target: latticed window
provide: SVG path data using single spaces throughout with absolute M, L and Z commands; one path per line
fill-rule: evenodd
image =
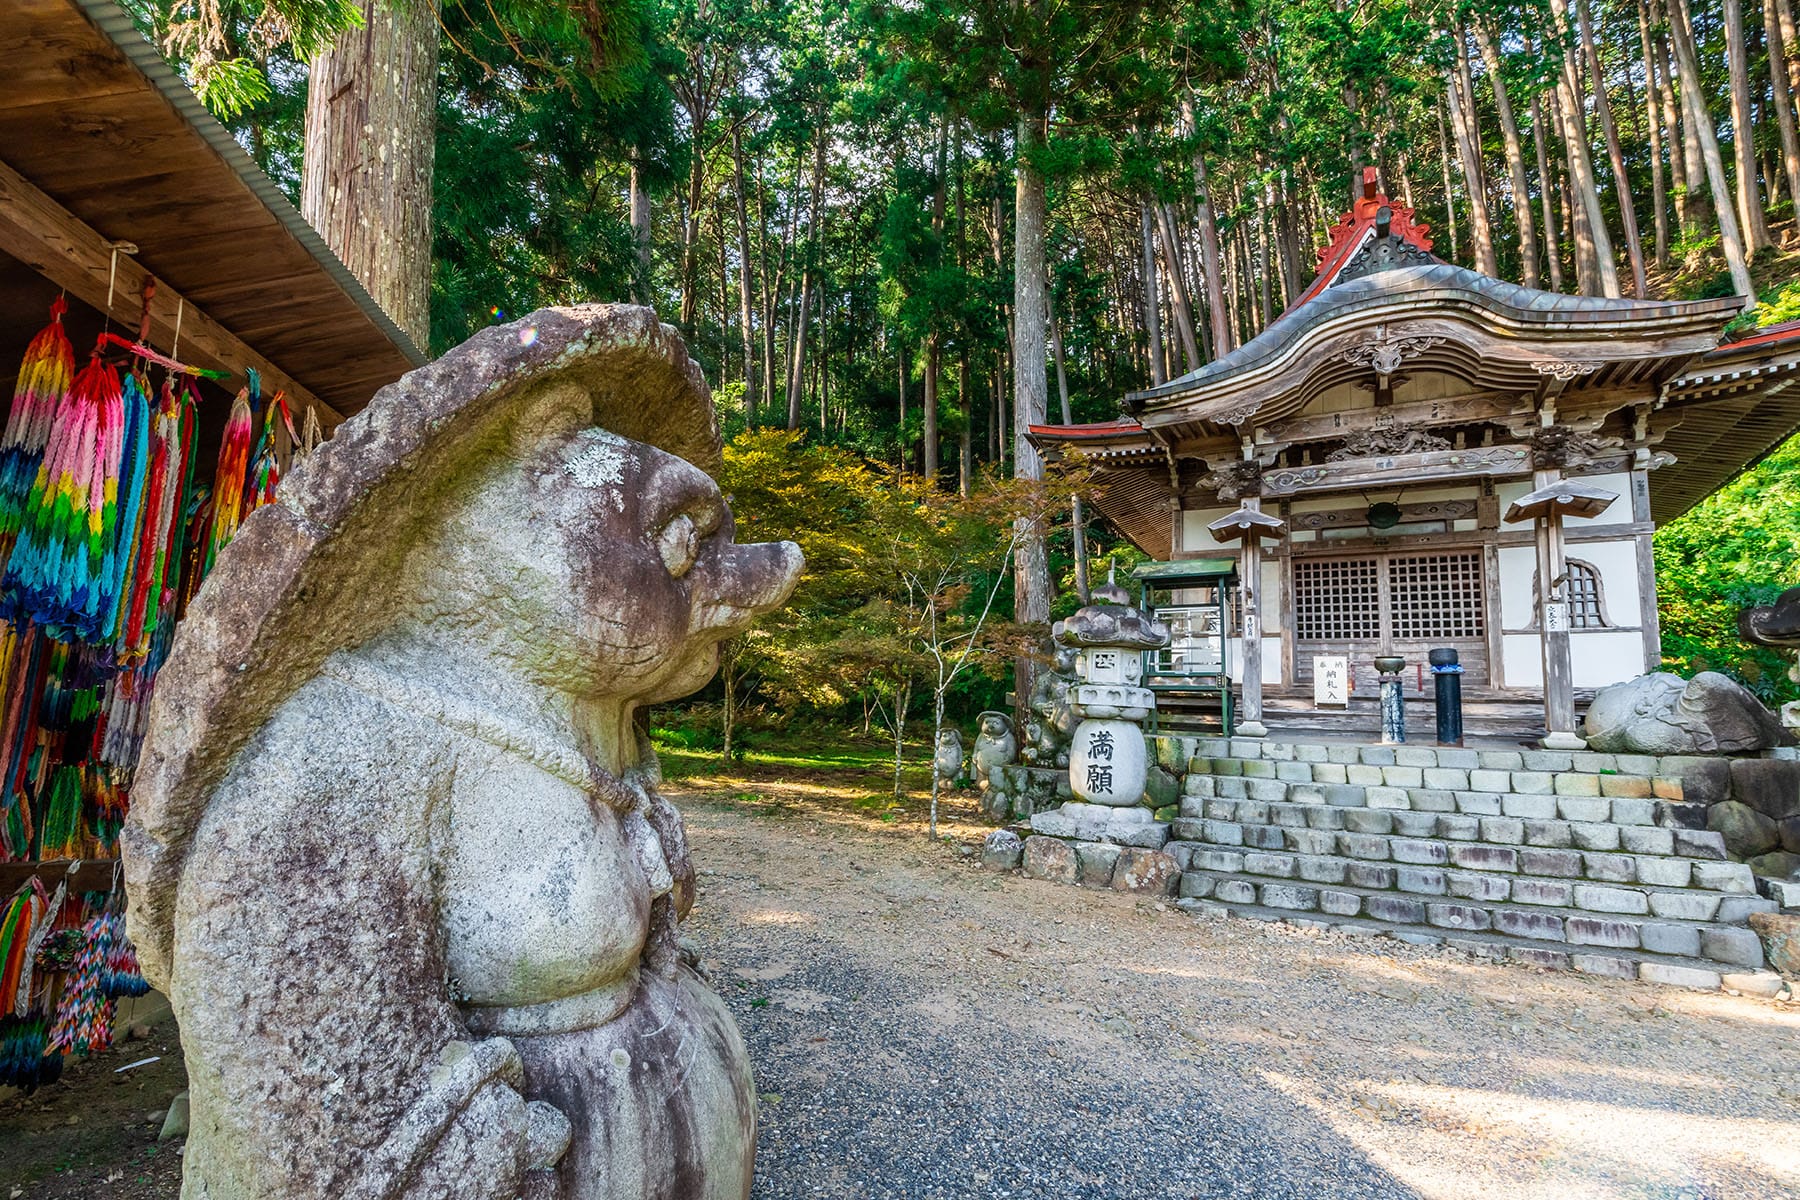
M 1404 640 L 1469 639 L 1483 637 L 1484 623 L 1481 554 L 1477 551 L 1390 557 L 1388 564 L 1394 638 Z
M 1378 563 L 1375 558 L 1339 560 L 1317 560 L 1299 559 L 1294 562 L 1295 636 L 1301 639 L 1325 641 L 1372 640 L 1380 636 L 1380 609 Z
M 1591 564 L 1568 559 L 1565 589 L 1571 628 L 1598 628 L 1606 625 L 1602 607 L 1599 574 Z

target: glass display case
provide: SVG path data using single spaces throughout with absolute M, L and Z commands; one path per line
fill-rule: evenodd
M 1171 643 L 1160 651 L 1145 652 L 1143 685 L 1163 693 L 1184 693 L 1200 699 L 1215 695 L 1225 728 L 1229 733 L 1232 702 L 1228 655 L 1232 610 L 1237 595 L 1235 559 L 1197 559 L 1163 563 L 1142 563 L 1133 569 L 1132 578 L 1142 585 L 1140 606 L 1170 628 Z

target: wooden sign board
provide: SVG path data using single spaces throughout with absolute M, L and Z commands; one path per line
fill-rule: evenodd
M 1313 659 L 1315 706 L 1347 707 L 1351 685 L 1350 680 L 1349 661 L 1346 656 L 1317 656 Z

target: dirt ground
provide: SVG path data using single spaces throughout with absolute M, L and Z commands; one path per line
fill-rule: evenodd
M 1800 1195 L 1800 1006 L 1480 963 L 1440 951 L 1242 921 L 1196 919 L 1166 905 L 979 871 L 971 852 L 985 833 L 966 794 L 945 802 L 942 842 L 928 839 L 920 804 L 885 806 L 878 782 L 784 765 L 673 779 L 667 790 L 684 805 L 702 881 L 689 936 L 744 1029 L 761 1095 L 756 1197 L 1095 1197 L 1504 1197 L 1508 1200 L 1746 1200 Z M 182 1074 L 171 1022 L 150 997 L 129 1018 L 150 1033 L 71 1069 L 64 1082 L 29 1098 L 0 1099 L 0 1200 L 172 1199 L 179 1193 L 179 1144 L 154 1140 Z M 154 1054 L 160 1061 L 117 1074 L 115 1069 Z
M 842 804 L 830 781 L 733 775 L 683 780 L 691 840 L 705 875 L 692 925 L 745 1032 L 765 1091 L 756 1196 L 1377 1196 L 1729 1200 L 1800 1195 L 1800 1006 L 1486 963 L 1448 952 L 1233 919 L 1202 920 L 1152 902 L 980 871 L 969 855 L 986 831 L 966 795 L 946 804 L 948 844 L 931 844 L 914 808 L 883 820 Z M 870 1130 L 872 1116 L 914 1111 L 891 1137 Z M 945 1130 L 917 1117 L 917 1096 L 950 1115 Z M 956 1076 L 980 1076 L 974 1095 L 958 1095 Z
M 68 1060 L 62 1079 L 28 1097 L 0 1088 L 0 1198 L 7 1200 L 158 1200 L 179 1195 L 180 1141 L 157 1142 L 171 1099 L 187 1085 L 175 1025 L 166 1000 L 154 993 L 119 1004 L 115 1047 L 104 1053 Z

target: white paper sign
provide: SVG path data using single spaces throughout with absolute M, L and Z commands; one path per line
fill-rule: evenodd
M 1544 604 L 1544 627 L 1546 632 L 1567 632 L 1569 628 L 1569 612 L 1567 602 L 1554 601 Z
M 1343 656 L 1317 656 L 1313 659 L 1314 675 L 1315 705 L 1347 707 L 1350 689 L 1349 660 Z

